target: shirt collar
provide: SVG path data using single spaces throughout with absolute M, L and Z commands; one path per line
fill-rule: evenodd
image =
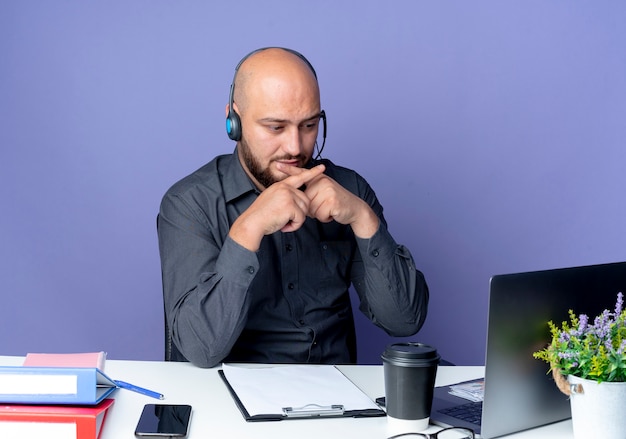
M 235 148 L 234 152 L 229 158 L 228 166 L 226 167 L 223 178 L 223 188 L 226 202 L 230 202 L 241 196 L 250 192 L 258 192 L 255 186 L 244 170 L 239 159 L 237 148 Z

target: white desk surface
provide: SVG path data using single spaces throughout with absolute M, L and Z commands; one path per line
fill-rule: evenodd
M 222 439 L 268 438 L 329 439 L 340 438 L 387 439 L 386 418 L 335 418 L 265 422 L 246 422 L 242 416 L 217 372 L 218 368 L 202 369 L 187 363 L 144 361 L 107 360 L 105 372 L 109 377 L 127 382 L 165 394 L 165 400 L 161 401 L 121 388 L 114 393 L 116 402 L 109 411 L 100 439 L 115 439 L 134 438 L 134 429 L 144 404 L 153 403 L 190 404 L 193 410 L 188 439 Z M 338 366 L 354 383 L 373 399 L 384 394 L 382 366 L 353 365 L 349 366 Z M 507 436 L 513 439 L 534 439 L 538 438 L 573 439 L 571 421 L 567 420 L 546 426 Z M 438 369 L 436 385 L 444 385 L 483 376 L 484 368 L 480 366 L 443 366 Z M 22 365 L 23 357 L 0 356 L 0 365 Z M 427 431 L 436 431 L 439 427 L 432 427 Z

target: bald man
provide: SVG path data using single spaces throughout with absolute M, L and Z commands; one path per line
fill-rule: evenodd
M 369 184 L 357 173 L 326 160 L 313 158 L 322 112 L 316 72 L 304 56 L 290 49 L 264 48 L 247 55 L 237 67 L 226 109 L 228 136 L 237 141 L 233 154 L 221 155 L 171 187 L 163 197 L 157 221 L 166 319 L 173 345 L 170 360 L 194 362 L 199 367 L 211 367 L 221 362 L 304 363 L 346 364 L 356 362 L 356 337 L 348 288 L 353 285 L 361 302 L 359 308 L 372 322 L 394 337 L 415 335 L 425 321 L 429 295 L 424 277 L 416 268 L 410 252 L 389 235 L 381 206 Z

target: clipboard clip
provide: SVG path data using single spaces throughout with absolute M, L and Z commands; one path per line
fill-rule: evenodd
M 316 404 L 308 404 L 301 407 L 284 407 L 283 410 L 284 415 L 290 418 L 302 417 L 329 416 L 342 416 L 344 413 L 344 405 L 336 405 L 324 406 Z

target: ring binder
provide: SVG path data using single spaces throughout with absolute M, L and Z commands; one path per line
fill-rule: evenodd
M 344 405 L 338 405 L 324 406 L 316 404 L 308 404 L 301 407 L 283 407 L 283 413 L 288 417 L 294 417 L 333 416 L 344 416 Z

